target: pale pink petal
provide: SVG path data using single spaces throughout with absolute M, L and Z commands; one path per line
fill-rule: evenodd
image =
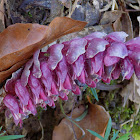
M 9 94 L 7 94 L 4 99 L 3 101 L 6 107 L 8 108 L 14 113 L 18 114 L 19 113 L 19 109 L 18 100 L 13 96 Z
M 81 83 L 85 84 L 85 70 L 82 70 L 81 75 L 78 77 L 77 78 Z
M 120 32 L 113 32 L 107 35 L 105 38 L 107 40 L 111 43 L 114 42 L 125 42 L 126 38 L 126 37 L 129 35 L 122 31 Z
M 114 42 L 116 43 L 112 43 L 110 47 L 107 48 L 107 51 L 104 59 L 104 63 L 106 66 L 110 66 L 116 63 L 121 59 L 119 58 L 123 58 L 124 59 L 127 55 L 128 57 L 128 52 L 126 47 L 123 43 L 117 42 L 118 43 Z
M 96 57 L 91 58 L 91 64 L 93 73 L 95 73 L 99 72 L 99 71 L 103 66 L 103 58 L 104 54 L 105 53 L 101 52 L 96 55 L 94 56 Z
M 114 70 L 116 66 L 117 65 L 112 65 L 110 66 L 104 66 L 104 72 L 102 76 L 102 80 L 107 83 L 111 83 L 110 82 L 112 78 L 111 75 Z
M 33 63 L 34 63 L 32 72 L 33 74 L 33 76 L 37 77 L 35 78 L 40 78 L 42 74 L 41 71 L 40 67 L 40 63 L 39 58 L 40 50 L 38 50 L 34 53 L 33 58 Z
M 120 75 L 121 71 L 120 64 L 116 64 L 115 69 L 112 71 L 111 75 L 113 79 L 118 79 Z
M 71 90 L 72 87 L 71 84 L 69 76 L 67 75 L 65 80 L 63 84 L 64 88 L 70 90 Z
M 62 86 L 66 78 L 68 71 L 67 65 L 65 60 L 64 57 L 63 58 L 59 63 L 56 68 L 55 71 L 57 75 L 58 81 L 59 85 L 58 83 L 59 89 L 60 90 L 62 90 L 63 87 Z
M 70 44 L 66 54 L 66 58 L 68 63 L 71 64 L 75 62 L 78 58 L 79 56 L 85 53 L 85 47 L 87 43 L 87 40 L 80 38 L 81 39 L 76 39 L 70 42 Z
M 127 55 L 128 57 L 128 52 L 126 47 L 124 43 L 120 43 L 117 42 L 113 43 L 111 45 L 107 50 L 107 55 L 117 57 L 123 58 L 124 59 Z
M 64 46 L 63 44 L 56 44 L 51 46 L 50 46 L 47 52 L 50 54 L 49 58 L 47 64 L 48 62 L 48 67 L 52 70 L 54 70 L 59 62 L 61 61 L 63 57 L 62 52 L 62 50 Z
M 21 102 L 23 105 L 27 105 L 29 100 L 29 93 L 27 89 L 27 88 L 22 85 L 20 80 L 17 80 L 15 84 L 15 90 L 16 94 L 19 98 Z
M 38 98 L 39 98 L 39 95 L 41 91 L 41 87 L 42 88 L 39 80 L 31 74 L 30 73 L 28 84 L 33 94 Z
M 139 48 L 140 50 L 140 37 L 136 37 L 136 38 L 130 40 L 125 43 L 128 49 L 131 50 L 136 50 L 134 49 Z
M 52 76 L 50 69 L 48 67 L 47 62 L 41 62 L 41 69 L 42 73 L 41 80 L 44 85 L 47 89 L 47 90 L 51 90 Z
M 134 72 L 134 68 L 132 63 L 131 62 L 128 57 L 126 58 L 124 60 L 123 59 L 121 63 L 121 67 L 122 73 L 121 71 L 123 78 L 124 79 L 125 79 L 129 80 Z
M 134 67 L 135 73 L 138 79 L 140 80 L 140 64 L 138 64 L 134 65 Z
M 79 77 L 80 76 L 82 71 L 84 67 L 84 58 L 82 54 L 80 57 L 79 55 L 79 58 L 74 62 L 72 66 L 73 68 L 73 70 L 77 77 Z
M 51 90 L 52 95 L 58 95 L 58 90 L 55 83 L 53 82 L 55 81 L 52 81 Z
M 33 63 L 33 59 L 30 59 L 26 64 L 21 76 L 21 84 L 25 87 L 27 85 L 29 76 L 30 74 L 30 68 L 32 67 Z
M 98 38 L 96 38 L 88 42 L 88 46 L 86 52 L 87 59 L 88 58 L 92 58 L 97 54 L 100 52 L 101 52 L 105 51 L 106 47 L 106 45 L 110 44 L 106 41 L 106 40 Z
M 72 88 L 72 92 L 77 95 L 80 95 L 81 93 L 81 91 L 77 85 L 73 85 Z
M 30 112 L 31 111 L 32 114 L 35 115 L 37 114 L 36 106 L 35 106 L 31 100 L 31 98 L 28 103 L 27 108 Z
M 41 89 L 40 94 L 40 98 L 44 101 L 48 101 L 50 99 L 46 96 L 48 95 L 45 95 L 45 93 L 43 89 Z
M 107 54 L 104 58 L 104 62 L 105 66 L 110 66 L 117 63 L 120 59 L 119 57 L 112 57 L 108 55 Z
M 66 93 L 67 92 L 61 91 L 59 93 L 59 98 L 61 98 L 63 100 L 68 100 L 68 98 Z
M 12 77 L 6 81 L 5 88 L 6 92 L 11 94 L 15 95 L 15 84 L 16 80 L 20 78 L 21 74 L 23 69 L 21 67 L 20 69 L 13 73 L 12 72 Z

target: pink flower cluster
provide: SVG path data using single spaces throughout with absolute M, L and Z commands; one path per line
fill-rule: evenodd
M 81 92 L 79 86 L 76 81 L 78 81 L 78 83 L 87 85 L 90 87 L 95 88 L 97 82 L 101 80 L 108 83 L 113 79 L 118 79 L 121 73 L 123 79 L 130 79 L 135 70 L 135 72 L 139 80 L 140 78 L 140 37 L 135 38 L 125 43 L 126 38 L 128 35 L 124 32 L 113 32 L 107 35 L 104 33 L 99 32 L 95 32 L 83 38 L 76 38 L 61 44 L 57 44 L 50 46 L 47 52 L 40 52 L 40 50 L 36 51 L 32 59 L 28 61 L 23 70 L 22 68 L 12 74 L 12 78 L 7 80 L 5 87 L 7 94 L 4 99 L 4 103 L 6 107 L 10 110 L 14 118 L 15 124 L 22 123 L 22 118 L 26 116 L 31 113 L 34 115 L 37 113 L 36 108 L 38 106 L 44 107 L 45 109 L 47 105 L 51 107 L 55 107 L 55 102 L 59 97 L 63 100 L 68 100 L 67 94 L 71 91 L 78 96 Z

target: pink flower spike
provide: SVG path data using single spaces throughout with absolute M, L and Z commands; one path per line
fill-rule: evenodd
M 61 52 L 64 46 L 63 44 L 56 44 L 51 46 L 50 46 L 47 52 L 51 55 L 50 56 L 47 63 L 48 63 L 48 67 L 52 70 L 54 70 L 59 62 L 61 61 L 63 57 L 62 52 Z
M 106 40 L 98 38 L 96 38 L 88 42 L 88 46 L 86 52 L 86 57 L 88 58 L 92 58 L 97 54 L 100 52 L 101 52 L 105 51 L 106 47 L 106 45 L 110 44 L 106 41 Z
M 3 101 L 6 107 L 10 109 L 13 113 L 18 114 L 19 112 L 19 105 L 17 99 L 13 96 L 9 94 L 7 94 L 4 99 Z
M 66 55 L 67 62 L 70 64 L 74 63 L 78 58 L 79 56 L 85 53 L 85 47 L 87 43 L 87 40 L 86 40 L 82 38 L 78 39 L 75 39 L 71 41 L 68 49 Z
M 15 90 L 16 94 L 19 98 L 20 100 L 23 105 L 27 105 L 30 97 L 29 98 L 29 93 L 26 87 L 22 86 L 21 81 L 22 80 L 17 80 L 15 84 Z

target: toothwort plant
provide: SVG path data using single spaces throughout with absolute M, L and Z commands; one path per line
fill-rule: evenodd
M 34 115 L 37 113 L 36 108 L 38 106 L 44 107 L 45 109 L 47 105 L 51 107 L 55 107 L 55 102 L 59 97 L 63 100 L 68 100 L 67 96 L 70 91 L 77 95 L 81 93 L 80 87 L 76 84 L 75 80 L 82 84 L 88 85 L 89 87 L 94 88 L 96 87 L 96 83 L 101 80 L 107 83 L 110 83 L 110 80 L 118 79 L 121 73 L 123 79 L 127 79 L 129 80 L 134 72 L 139 80 L 140 78 L 140 37 L 135 38 L 129 41 L 125 42 L 126 38 L 128 35 L 124 32 L 113 32 L 107 35 L 107 34 L 99 32 L 95 32 L 83 38 L 75 38 L 69 41 L 54 45 L 50 46 L 47 52 L 40 52 L 40 50 L 36 51 L 32 58 L 26 63 L 24 68 L 21 68 L 14 73 L 13 73 L 11 78 L 6 81 L 5 87 L 6 95 L 3 102 L 8 109 L 6 112 L 10 112 L 13 116 L 16 126 L 19 122 L 22 126 L 22 120 L 31 113 Z M 8 117 L 9 113 L 6 113 Z

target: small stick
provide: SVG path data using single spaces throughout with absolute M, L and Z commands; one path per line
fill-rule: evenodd
M 74 4 L 73 5 L 72 9 L 68 16 L 70 19 L 72 15 L 75 10 L 76 6 L 77 6 L 78 0 L 75 0 Z

